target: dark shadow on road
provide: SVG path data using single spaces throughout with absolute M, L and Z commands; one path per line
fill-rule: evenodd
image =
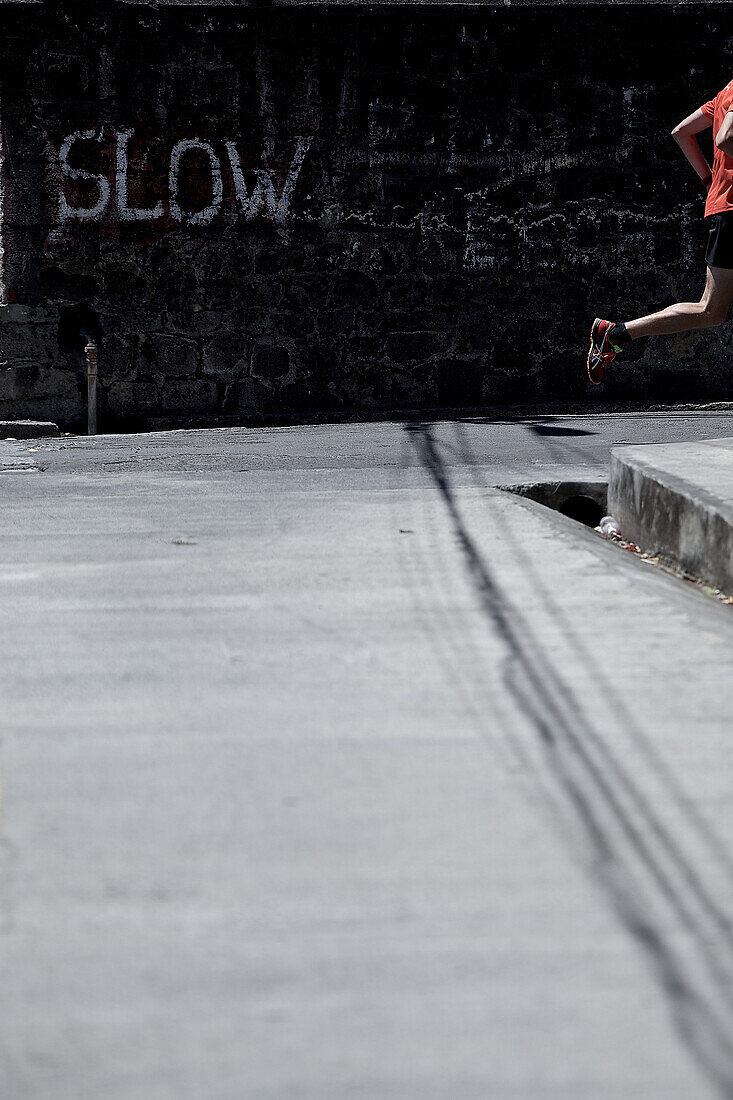
M 723 1097 L 733 1097 L 733 936 L 729 917 L 704 880 L 702 869 L 692 864 L 629 771 L 615 755 L 602 729 L 587 720 L 568 686 L 520 612 L 504 594 L 465 523 L 431 424 L 410 423 L 403 425 L 442 498 L 480 605 L 507 650 L 506 686 L 543 747 L 548 765 L 588 851 L 588 864 L 623 923 L 643 949 L 669 1001 L 681 1036 L 705 1073 Z M 731 869 L 719 840 L 685 802 L 666 768 L 628 714 L 621 710 L 677 809 L 683 828 L 694 830 L 713 860 Z M 601 678 L 601 688 L 618 714 L 619 698 L 613 687 Z M 464 458 L 469 466 L 472 458 L 466 448 Z
M 573 428 L 568 426 L 557 426 L 549 424 L 532 423 L 525 425 L 530 431 L 537 435 L 544 436 L 566 437 L 575 436 L 589 436 L 597 434 L 591 431 Z

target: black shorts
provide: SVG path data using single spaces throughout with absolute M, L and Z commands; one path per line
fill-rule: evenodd
M 705 220 L 708 230 L 708 234 L 705 257 L 707 266 L 733 269 L 733 211 L 711 214 Z

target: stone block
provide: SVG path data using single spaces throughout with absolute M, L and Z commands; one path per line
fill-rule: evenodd
M 327 300 L 330 280 L 325 274 L 300 275 L 287 281 L 283 287 L 280 302 L 280 309 L 286 307 L 291 310 L 309 313 L 319 309 Z
M 338 407 L 339 403 L 328 390 L 321 379 L 312 377 L 304 377 L 282 387 L 277 396 L 278 406 L 288 412 L 297 415 L 306 413 L 310 410 L 326 411 Z
M 40 367 L 36 364 L 16 364 L 12 365 L 5 365 L 0 367 L 0 400 L 12 400 L 19 397 L 31 395 L 40 377 Z
M 157 386 L 150 382 L 137 382 L 123 381 L 112 384 L 107 391 L 106 398 L 107 408 L 112 415 L 120 418 L 137 417 L 149 415 L 155 412 L 159 403 L 159 395 Z
M 356 312 L 352 309 L 338 309 L 334 310 L 328 310 L 318 313 L 316 325 L 319 336 L 325 340 L 342 339 L 347 337 L 354 332 L 356 324 Z
M 180 336 L 161 333 L 154 333 L 147 336 L 142 343 L 140 355 L 142 372 L 167 378 L 185 378 L 195 375 L 197 366 L 197 346 L 195 342 Z
M 224 330 L 218 334 L 204 346 L 202 357 L 202 371 L 204 375 L 209 375 L 229 381 L 233 380 L 247 373 L 249 369 L 249 350 L 248 341 L 238 332 L 231 330 Z
M 362 328 L 371 331 L 379 330 L 391 333 L 405 333 L 414 334 L 419 330 L 426 332 L 436 327 L 436 321 L 440 319 L 432 310 L 424 309 L 405 309 L 399 307 L 385 311 L 362 314 Z
M 15 362 L 30 362 L 39 363 L 55 358 L 58 348 L 57 332 L 58 322 L 43 319 L 31 320 L 16 316 L 16 320 L 8 319 L 8 323 L 0 323 L 0 365 L 9 365 Z M 7 312 L 18 307 L 0 307 L 0 317 Z
M 290 356 L 287 349 L 280 346 L 257 343 L 253 349 L 251 372 L 254 377 L 273 381 L 283 377 L 288 374 L 290 367 Z
M 344 355 L 346 360 L 350 362 L 367 361 L 373 363 L 381 361 L 384 357 L 384 343 L 375 332 L 364 335 L 355 333 L 349 334 L 344 344 Z M 388 370 L 388 367 L 382 367 L 383 370 Z
M 152 292 L 151 284 L 146 274 L 132 267 L 116 266 L 104 272 L 101 292 L 106 309 L 110 312 L 118 311 L 129 316 L 130 311 L 138 309 L 146 305 L 150 301 Z M 166 299 L 158 297 L 158 301 Z
M 268 411 L 273 405 L 274 397 L 272 389 L 263 382 L 255 378 L 245 377 L 234 382 L 227 390 L 223 406 L 223 412 L 236 415 L 257 417 Z
M 449 309 L 457 307 L 465 303 L 470 296 L 473 289 L 473 280 L 467 279 L 452 275 L 442 275 L 433 281 L 431 290 L 433 305 L 438 308 Z
M 35 419 L 46 419 L 52 416 L 57 423 L 65 425 L 76 425 L 80 427 L 86 422 L 86 404 L 79 391 L 75 386 L 69 386 L 62 392 L 45 396 L 21 396 L 8 400 L 0 399 L 0 420 L 20 418 Z
M 205 340 L 210 338 L 231 319 L 232 315 L 218 310 L 182 308 L 168 309 L 162 315 L 162 326 L 169 332 L 182 334 L 196 340 Z
M 435 402 L 435 385 L 432 371 L 428 369 L 409 371 L 397 369 L 381 375 L 377 381 L 376 394 L 379 405 L 384 408 L 391 409 L 424 407 Z
M 47 363 L 17 363 L 10 366 L 0 364 L 0 400 L 7 401 L 33 399 L 52 399 L 58 395 L 66 393 L 75 393 L 80 389 L 82 374 L 58 369 Z M 51 415 L 53 406 L 51 404 L 47 415 Z
M 458 315 L 456 327 L 456 351 L 463 353 L 467 353 L 484 350 L 488 347 L 491 339 L 490 331 L 491 323 L 491 318 L 486 310 L 479 309 L 474 311 L 465 311 Z
M 389 334 L 386 343 L 386 351 L 388 358 L 397 363 L 403 363 L 424 361 L 429 359 L 443 350 L 445 339 L 442 333 L 419 331 L 417 332 L 402 332 Z
M 315 309 L 309 310 L 279 310 L 270 314 L 272 334 L 274 338 L 272 343 L 280 343 L 287 344 L 291 342 L 299 343 L 314 333 L 316 326 L 316 318 Z
M 205 415 L 218 411 L 218 399 L 217 386 L 213 381 L 206 379 L 186 379 L 182 380 L 169 380 L 164 384 L 162 394 L 162 411 L 167 414 L 176 416 L 197 415 Z
M 421 277 L 399 276 L 385 278 L 380 297 L 380 301 L 387 303 L 394 309 L 418 309 L 425 308 L 428 302 L 431 288 L 428 279 Z
M 45 299 L 50 302 L 77 302 L 84 299 L 95 298 L 99 292 L 99 281 L 92 275 L 67 271 L 55 266 L 44 266 L 41 271 L 41 289 Z
M 375 280 L 361 271 L 351 270 L 344 270 L 336 278 L 329 297 L 330 304 L 336 307 L 346 307 L 350 306 L 363 307 L 371 304 L 378 299 L 378 286 Z

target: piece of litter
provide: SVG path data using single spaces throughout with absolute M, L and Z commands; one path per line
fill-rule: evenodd
M 620 527 L 614 517 L 607 515 L 602 518 L 600 522 L 600 527 L 601 533 L 608 537 L 621 537 Z

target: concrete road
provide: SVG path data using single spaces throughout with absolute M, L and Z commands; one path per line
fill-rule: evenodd
M 730 763 L 733 668 L 733 612 L 553 512 L 492 487 L 521 481 L 603 476 L 611 444 L 733 435 L 731 415 L 668 415 L 493 423 L 347 425 L 0 443 L 4 522 L 0 554 L 0 718 L 3 797 L 0 837 L 0 1093 L 4 1100 L 569 1100 L 694 1100 L 733 1095 L 733 769 Z

